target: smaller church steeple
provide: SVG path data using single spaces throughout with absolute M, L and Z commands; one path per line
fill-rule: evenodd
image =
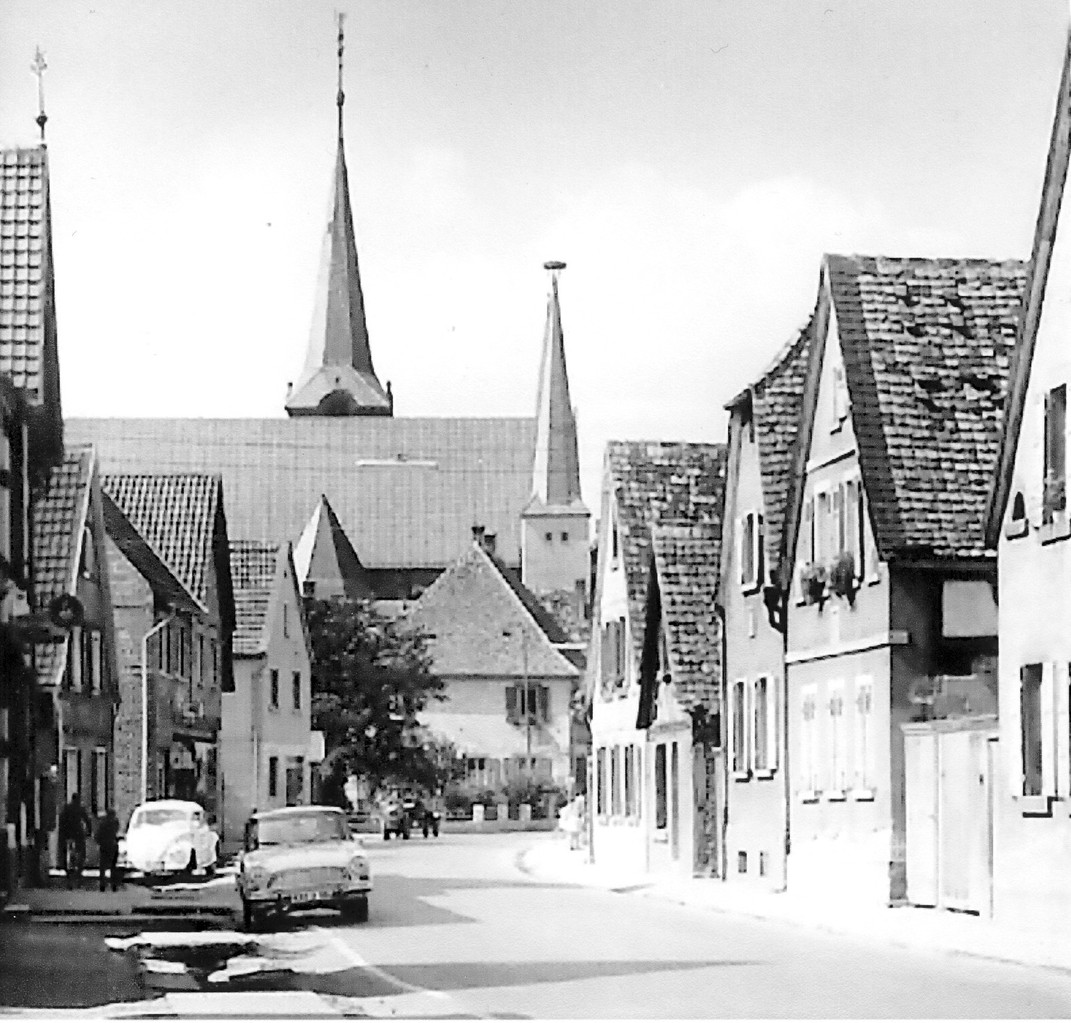
M 551 260 L 543 265 L 551 277 L 538 386 L 530 500 L 522 515 L 522 579 L 536 593 L 583 589 L 588 575 L 588 533 L 590 514 L 581 497 L 576 417 L 571 403 L 558 290 L 559 276 L 566 263 Z
M 379 382 L 372 361 L 348 183 L 343 132 L 343 57 L 344 47 L 343 16 L 338 17 L 338 81 L 336 104 L 338 112 L 337 143 L 331 214 L 324 239 L 312 324 L 305 369 L 288 394 L 285 408 L 290 416 L 315 415 L 325 416 L 392 415 L 393 402 Z

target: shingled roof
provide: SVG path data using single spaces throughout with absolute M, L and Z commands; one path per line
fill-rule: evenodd
M 95 443 L 103 472 L 144 473 L 209 473 L 223 476 L 229 530 L 234 536 L 272 541 L 297 540 L 322 494 L 327 494 L 343 528 L 368 569 L 442 568 L 451 563 L 470 538 L 473 520 L 498 534 L 500 556 L 511 565 L 520 565 L 520 518 L 530 494 L 535 427 L 533 418 L 474 419 L 308 416 L 290 419 L 90 419 L 66 421 L 67 437 Z
M 984 540 L 983 521 L 986 499 L 996 462 L 1011 354 L 1014 349 L 1026 275 L 1023 262 L 968 259 L 904 259 L 831 255 L 826 257 L 829 291 L 836 314 L 862 474 L 881 557 L 886 560 L 902 557 L 970 558 L 989 555 Z
M 640 654 L 644 629 L 644 611 L 653 525 L 708 526 L 720 533 L 724 501 L 726 462 L 725 444 L 668 442 L 630 442 L 612 441 L 607 444 L 606 466 L 617 514 L 617 521 L 626 580 L 631 631 L 635 653 Z
M 30 408 L 35 444 L 48 464 L 59 464 L 63 457 L 59 365 L 55 322 L 48 164 L 47 151 L 42 147 L 0 150 L 0 374 L 7 375 L 24 396 Z
M 1008 502 L 1034 353 L 1071 154 L 1071 31 L 1069 31 L 1057 101 L 1032 249 L 1029 278 L 1026 287 L 1019 335 L 1011 370 L 1001 446 L 986 509 L 986 536 L 988 545 L 994 549 L 999 542 L 1000 528 Z
M 652 553 L 647 598 L 644 651 L 640 674 L 643 690 L 637 724 L 640 728 L 648 727 L 653 719 L 652 711 L 657 690 L 653 652 L 657 650 L 658 624 L 664 627 L 669 674 L 677 701 L 685 710 L 710 709 L 717 707 L 720 691 L 721 665 L 721 629 L 716 610 L 720 565 L 721 525 L 665 525 L 657 523 L 651 526 Z
M 264 630 L 274 584 L 279 545 L 261 541 L 241 540 L 230 542 L 230 563 L 235 605 L 235 624 L 233 647 L 236 656 L 257 656 L 264 652 Z
M 406 619 L 411 626 L 435 637 L 429 645 L 437 675 L 487 677 L 577 677 L 580 671 L 560 645 L 570 642 L 560 625 L 509 567 L 487 550 L 483 541 L 475 539 L 464 553 L 435 580 L 408 611 Z
M 51 471 L 45 493 L 35 504 L 33 510 L 34 609 L 44 610 L 55 597 L 66 594 L 76 595 L 84 532 L 89 518 L 95 459 L 92 447 L 70 447 L 62 462 Z M 44 685 L 57 685 L 65 663 L 68 639 L 64 638 L 60 643 L 37 644 L 35 661 L 40 682 Z
M 103 486 L 118 507 L 138 532 L 169 567 L 189 592 L 203 607 L 207 607 L 208 566 L 212 558 L 216 514 L 221 502 L 221 484 L 218 477 L 200 474 L 152 475 L 119 474 L 104 476 Z

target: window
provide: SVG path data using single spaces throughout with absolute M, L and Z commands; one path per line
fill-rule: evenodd
M 279 705 L 279 671 L 274 668 L 270 670 L 270 694 L 269 703 L 271 708 L 278 709 Z
M 831 426 L 831 432 L 835 432 L 840 429 L 849 412 L 850 400 L 846 379 L 845 368 L 842 361 L 838 357 L 832 368 L 833 389 L 832 400 L 833 412 Z
M 606 787 L 605 783 L 606 757 L 606 750 L 603 746 L 597 749 L 596 760 L 596 775 L 595 779 L 596 785 L 596 806 L 597 814 L 602 815 L 606 814 Z
M 569 538 L 569 534 L 566 530 L 561 533 L 561 542 L 568 542 Z
M 635 775 L 634 746 L 630 745 L 624 748 L 623 779 L 624 786 L 623 801 L 623 811 L 626 816 L 632 816 L 634 812 L 635 788 Z
M 655 781 L 655 825 L 657 829 L 662 830 L 666 829 L 668 820 L 667 807 L 667 779 L 666 744 L 658 744 L 655 748 L 655 763 L 654 767 Z
M 1066 384 L 1049 390 L 1045 397 L 1044 424 L 1044 466 L 1042 523 L 1052 523 L 1056 513 L 1066 510 L 1066 415 L 1067 395 Z
M 748 768 L 747 719 L 746 696 L 746 681 L 740 680 L 734 683 L 732 690 L 731 722 L 732 726 L 732 771 L 738 775 L 746 775 Z
M 100 693 L 102 686 L 102 637 L 99 631 L 94 630 L 89 633 L 90 643 L 90 691 L 95 694 Z
M 616 562 L 619 556 L 619 541 L 616 520 L 611 516 L 610 530 L 611 538 L 611 553 L 613 561 Z
M 270 756 L 268 763 L 268 781 L 269 797 L 276 797 L 278 794 L 278 772 L 279 758 L 276 756 Z
M 82 687 L 84 659 L 82 650 L 83 644 L 82 630 L 79 626 L 71 630 L 68 640 L 67 679 L 69 687 L 73 690 L 80 691 Z
M 853 788 L 858 791 L 872 792 L 875 784 L 874 773 L 875 750 L 873 682 L 869 675 L 856 679 L 855 700 L 855 726 Z
M 289 638 L 289 609 L 288 605 L 284 603 L 283 608 L 283 634 L 284 638 Z
M 762 516 L 758 512 L 752 511 L 745 514 L 738 522 L 738 557 L 740 565 L 740 583 L 746 589 L 754 589 L 761 585 L 764 573 L 763 558 L 763 539 Z
M 643 746 L 637 745 L 633 747 L 634 759 L 633 775 L 634 779 L 633 800 L 633 814 L 638 817 L 643 816 L 643 801 L 644 783 L 643 760 Z
M 93 752 L 92 776 L 92 798 L 91 811 L 94 815 L 101 814 L 106 810 L 108 805 L 107 796 L 107 750 L 98 746 Z
M 862 579 L 864 572 L 865 535 L 862 501 L 861 496 L 861 479 L 848 479 L 844 485 L 844 516 L 846 532 L 844 550 L 852 556 L 852 561 L 856 577 Z
M 817 686 L 811 685 L 803 688 L 801 692 L 800 766 L 800 777 L 802 790 L 805 796 L 811 796 L 819 790 L 817 763 Z
M 545 534 L 545 541 L 549 543 L 553 541 L 553 533 L 548 530 Z
M 841 682 L 834 682 L 829 685 L 828 711 L 830 723 L 829 730 L 828 758 L 830 798 L 835 798 L 837 794 L 843 795 L 847 788 L 847 735 L 843 688 Z
M 763 677 L 754 682 L 753 703 L 753 734 L 754 738 L 753 765 L 756 771 L 771 771 L 777 767 L 777 713 L 776 692 L 777 688 L 775 680 Z
M 842 482 L 837 485 L 831 494 L 832 505 L 831 510 L 832 518 L 831 525 L 832 539 L 831 546 L 834 557 L 848 548 L 847 538 L 846 515 L 845 484 Z
M 616 746 L 611 749 L 610 760 L 610 781 L 611 815 L 618 816 L 622 813 L 621 798 L 621 746 Z
M 812 497 L 806 497 L 803 504 L 800 529 L 797 545 L 797 554 L 794 574 L 796 590 L 795 600 L 799 604 L 805 603 L 805 596 L 803 584 L 803 574 L 806 567 L 813 563 L 815 558 L 814 541 L 814 501 Z
M 187 640 L 188 634 L 186 626 L 180 623 L 177 630 L 178 652 L 178 674 L 182 677 L 187 677 L 188 666 L 187 659 Z
M 549 722 L 550 714 L 549 687 L 532 683 L 525 685 L 514 685 L 505 687 L 507 721 L 511 724 L 536 724 Z
M 298 711 L 302 705 L 301 694 L 301 684 L 302 680 L 300 671 L 294 671 L 292 674 L 292 688 L 293 708 Z
M 615 684 L 623 681 L 625 676 L 625 621 L 623 617 L 616 620 L 604 623 L 602 635 L 601 665 L 603 682 Z
M 831 506 L 830 495 L 828 491 L 822 491 L 815 494 L 814 531 L 814 539 L 813 562 L 818 563 L 824 563 L 833 553 L 830 532 L 830 512 Z
M 1022 793 L 1029 796 L 1042 794 L 1044 759 L 1042 735 L 1042 666 L 1038 664 L 1024 666 L 1021 670 L 1021 738 L 1023 781 Z
M 94 579 L 98 577 L 98 562 L 95 543 L 92 532 L 87 526 L 83 531 L 82 538 L 82 546 L 80 572 L 84 578 Z
M 315 581 L 311 580 L 306 580 L 302 587 L 303 595 L 308 598 L 315 598 L 316 586 Z
M 219 646 L 214 636 L 211 641 L 212 661 L 212 674 L 211 685 L 215 686 L 219 684 L 220 680 L 219 665 Z
M 81 765 L 79 751 L 76 747 L 65 747 L 63 751 L 63 767 L 65 787 L 64 802 L 68 802 L 73 794 L 77 791 L 81 796 Z

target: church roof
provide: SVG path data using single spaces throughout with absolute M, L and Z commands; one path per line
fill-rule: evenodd
M 444 568 L 471 537 L 472 522 L 485 522 L 488 531 L 497 533 L 500 555 L 508 564 L 520 563 L 520 517 L 529 495 L 535 423 L 530 418 L 476 419 L 365 417 L 328 418 L 315 416 L 289 419 L 68 419 L 65 430 L 72 441 L 94 441 L 103 471 L 133 473 L 212 473 L 223 477 L 227 506 L 228 532 L 237 537 L 276 541 L 297 540 L 321 496 L 326 495 L 366 568 Z
M 576 423 L 570 396 L 558 291 L 557 271 L 563 264 L 549 263 L 548 268 L 554 269 L 548 304 L 546 325 L 539 378 L 536 414 L 536 435 L 532 483 L 533 499 L 544 506 L 556 507 L 573 506 L 582 508 Z
M 332 591 L 343 592 L 350 600 L 371 599 L 374 595 L 374 589 L 366 571 L 326 497 L 322 495 L 294 549 L 295 570 L 299 588 L 304 592 L 305 583 L 310 580 L 318 584 L 323 581 L 330 582 Z
M 305 369 L 287 397 L 286 410 L 291 416 L 312 415 L 342 416 L 363 415 L 391 415 L 392 399 L 382 388 L 373 367 L 360 275 L 342 134 L 339 130 L 332 196 L 332 209 L 324 239 Z
M 434 637 L 428 641 L 436 675 L 491 677 L 578 677 L 579 669 L 558 645 L 570 642 L 558 623 L 514 573 L 478 539 L 426 589 L 409 611 L 405 620 L 413 627 Z

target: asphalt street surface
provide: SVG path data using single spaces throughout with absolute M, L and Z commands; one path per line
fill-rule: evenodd
M 644 898 L 542 881 L 519 870 L 519 854 L 533 842 L 556 839 L 535 835 L 447 835 L 438 839 L 383 842 L 376 836 L 366 837 L 375 881 L 370 922 L 351 926 L 326 911 L 292 916 L 264 934 L 242 935 L 228 919 L 212 921 L 199 949 L 172 935 L 122 953 L 105 948 L 106 936 L 137 936 L 139 926 L 23 924 L 19 952 L 11 953 L 11 925 L 0 936 L 0 1005 L 82 1005 L 131 1000 L 168 991 L 306 990 L 349 999 L 380 1000 L 399 1015 L 517 1018 L 779 1018 L 947 1018 L 1068 1017 L 1071 1013 L 1071 974 L 1013 966 L 958 955 L 925 953 L 793 925 L 761 921 Z M 23 969 L 36 960 L 38 975 L 58 976 L 49 1001 L 12 978 L 18 956 Z M 78 962 L 60 948 L 64 940 L 76 942 Z M 163 920 L 150 930 L 167 932 Z

